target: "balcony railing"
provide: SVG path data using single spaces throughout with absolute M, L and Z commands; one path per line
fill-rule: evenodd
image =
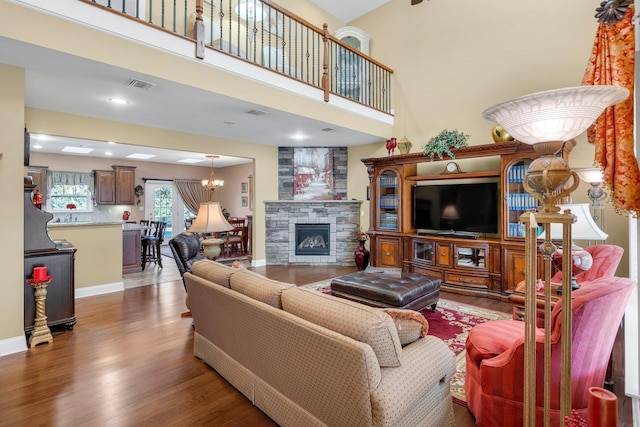
M 192 40 L 196 43 L 196 57 L 203 59 L 208 49 L 216 50 L 313 86 L 324 91 L 324 100 L 328 102 L 331 95 L 343 97 L 391 115 L 391 77 L 393 70 L 383 65 L 331 35 L 326 25 L 321 29 L 267 0 L 80 0 L 149 24 L 158 28 Z

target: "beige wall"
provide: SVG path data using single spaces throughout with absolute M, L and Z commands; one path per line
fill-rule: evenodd
M 122 283 L 122 226 L 118 224 L 110 225 L 94 226 L 50 227 L 49 234 L 52 240 L 66 240 L 72 244 L 76 250 L 75 257 L 75 289 L 103 285 L 117 285 Z
M 25 73 L 22 69 L 0 64 L 0 145 L 0 205 L 0 233 L 7 244 L 0 259 L 0 270 L 2 274 L 0 281 L 0 340 L 23 336 L 24 321 L 23 300 L 24 244 L 23 193 L 24 157 L 23 140 L 24 118 L 24 98 Z
M 456 129 L 471 135 L 470 145 L 493 143 L 490 131 L 495 123 L 484 120 L 480 114 L 488 107 L 520 95 L 544 90 L 580 85 L 591 51 L 597 27 L 593 5 L 580 0 L 520 2 L 493 0 L 478 2 L 473 0 L 425 2 L 412 7 L 407 0 L 394 0 L 349 24 L 362 28 L 371 35 L 371 56 L 394 69 L 392 97 L 395 114 L 394 137 L 407 136 L 413 143 L 413 152 L 417 151 L 442 129 Z M 607 203 L 605 226 L 609 243 L 628 248 L 628 221 L 614 212 L 611 204 Z M 577 168 L 592 166 L 595 148 L 581 135 L 570 159 L 570 167 Z M 355 190 L 366 185 L 366 171 L 351 164 L 361 154 L 366 156 L 366 148 L 356 148 L 350 155 L 349 188 Z M 583 183 L 573 194 L 573 202 L 587 202 L 587 184 Z M 619 275 L 628 276 L 628 261 L 625 256 L 618 270 Z M 386 152 L 382 141 L 377 150 L 367 156 L 384 156 Z M 489 163 L 467 166 L 465 171 L 492 167 Z

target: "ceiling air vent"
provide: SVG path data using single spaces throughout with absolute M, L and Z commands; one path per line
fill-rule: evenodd
M 133 87 L 146 90 L 151 88 L 156 85 L 151 83 L 136 79 L 131 78 L 127 83 L 127 85 Z
M 321 129 L 321 131 L 326 132 L 331 132 L 336 131 L 335 129 L 328 127 L 326 128 Z
M 252 109 L 248 111 L 247 110 L 247 114 L 258 116 L 266 115 L 267 113 L 267 112 L 262 110 L 256 109 Z

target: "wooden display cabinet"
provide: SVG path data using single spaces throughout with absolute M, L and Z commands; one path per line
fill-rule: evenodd
M 522 183 L 527 166 L 539 156 L 530 145 L 515 141 L 474 146 L 452 150 L 457 160 L 498 156 L 500 161 L 498 170 L 490 170 L 427 175 L 417 175 L 417 164 L 431 162 L 430 158 L 422 152 L 361 160 L 367 167 L 371 187 L 370 208 L 371 265 L 375 267 L 401 267 L 406 271 L 420 272 L 442 279 L 442 289 L 465 294 L 485 296 L 506 300 L 518 283 L 523 280 L 525 267 L 523 226 L 519 224 L 520 215 L 528 210 L 535 209 L 539 203 L 525 191 Z M 412 189 L 416 184 L 461 179 L 488 179 L 499 179 L 501 194 L 504 198 L 500 210 L 500 230 L 496 237 L 472 240 L 453 237 L 421 236 L 417 234 L 412 223 Z M 562 155 L 566 162 L 575 142 L 569 141 L 563 149 Z M 446 156 L 433 162 L 449 161 L 452 157 Z M 543 264 L 541 255 L 538 260 L 541 274 Z
M 75 284 L 74 273 L 75 249 L 67 242 L 63 245 L 64 241 L 59 244 L 54 243 L 49 237 L 46 225 L 54 216 L 35 207 L 31 200 L 31 194 L 35 187 L 29 180 L 25 180 L 24 191 L 24 315 L 24 329 L 26 334 L 30 335 L 35 326 L 36 306 L 35 302 L 34 287 L 25 281 L 32 277 L 34 267 L 47 266 L 47 274 L 53 278 L 47 288 L 46 309 L 47 325 L 51 327 L 60 325 L 64 325 L 68 330 L 72 329 L 76 322 L 75 311 Z

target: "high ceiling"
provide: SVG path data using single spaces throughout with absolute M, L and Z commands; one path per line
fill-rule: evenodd
M 365 144 L 378 141 L 379 137 L 239 100 L 215 94 L 90 60 L 0 37 L 0 63 L 18 66 L 26 69 L 26 107 L 104 119 L 236 140 L 276 146 L 333 146 L 337 144 L 344 146 Z M 69 139 L 60 135 L 38 143 L 40 152 L 59 153 L 64 146 L 73 145 L 93 146 L 94 152 L 87 154 L 75 154 L 94 156 L 98 153 L 111 152 L 111 158 L 121 158 L 142 148 L 127 145 L 105 146 L 106 142 Z M 347 1 L 311 0 L 330 13 L 346 22 L 384 3 L 388 0 L 353 0 Z M 149 161 L 175 162 L 179 159 L 201 157 L 209 153 L 181 153 L 171 150 L 157 150 L 157 156 Z M 100 101 L 115 94 L 125 96 L 131 102 L 124 107 Z M 127 85 L 131 78 L 153 83 L 153 88 L 145 91 Z M 218 167 L 247 162 L 247 159 L 221 158 L 215 162 Z M 264 117 L 257 117 L 246 112 L 257 109 L 266 113 Z
M 361 16 L 389 2 L 391 0 L 309 0 L 314 4 L 343 21 L 343 22 L 348 23 Z

